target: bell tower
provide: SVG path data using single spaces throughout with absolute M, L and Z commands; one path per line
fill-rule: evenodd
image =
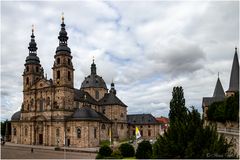
M 62 14 L 62 20 L 61 29 L 59 33 L 58 40 L 59 38 L 59 45 L 56 50 L 56 53 L 54 57 L 54 64 L 52 68 L 53 70 L 53 83 L 57 86 L 63 86 L 73 88 L 74 82 L 74 68 L 73 68 L 71 52 L 70 48 L 68 46 L 67 42 L 68 38 L 67 33 L 65 28 L 64 17 Z
M 62 14 L 62 18 L 61 29 L 59 33 L 58 40 L 59 38 L 59 45 L 56 49 L 56 52 L 54 58 L 54 64 L 52 68 L 53 72 L 53 83 L 55 87 L 56 91 L 55 95 L 54 108 L 57 109 L 63 109 L 65 110 L 72 109 L 73 105 L 74 97 L 74 70 L 72 62 L 71 50 L 68 46 L 67 42 L 68 38 L 67 33 L 65 28 L 64 17 Z
M 34 31 L 34 27 L 32 25 L 32 30 L 31 41 L 30 41 L 28 49 L 29 49 L 29 54 L 26 58 L 25 63 L 25 68 L 23 74 L 23 91 L 27 91 L 31 86 L 34 82 L 42 78 L 43 76 L 43 68 L 41 66 L 39 58 L 37 55 L 37 45 L 35 41 Z

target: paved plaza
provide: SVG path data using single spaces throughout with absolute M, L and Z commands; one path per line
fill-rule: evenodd
M 31 153 L 31 148 L 27 147 L 14 146 L 4 145 L 5 146 L 1 146 L 1 159 L 95 159 L 96 155 L 96 153 L 92 153 L 76 152 L 65 152 L 65 153 L 62 151 L 55 151 L 51 149 L 34 148 L 33 153 Z

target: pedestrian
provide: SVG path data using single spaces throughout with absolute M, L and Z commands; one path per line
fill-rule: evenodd
M 31 148 L 31 153 L 33 153 L 33 148 Z

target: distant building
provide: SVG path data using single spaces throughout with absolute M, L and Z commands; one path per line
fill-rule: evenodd
M 91 65 L 91 73 L 82 81 L 80 89 L 74 88 L 74 69 L 72 61 L 71 49 L 68 46 L 68 37 L 65 27 L 64 18 L 62 18 L 61 30 L 58 37 L 59 41 L 59 45 L 56 49 L 52 71 L 53 75 L 53 79 L 48 79 L 44 74 L 44 70 L 40 63 L 40 59 L 37 55 L 37 46 L 35 39 L 34 30 L 32 30 L 31 40 L 29 44 L 29 54 L 26 58 L 25 64 L 25 68 L 23 72 L 23 100 L 21 110 L 14 113 L 11 119 L 11 142 L 19 144 L 25 144 L 51 146 L 64 146 L 64 145 L 76 147 L 90 147 L 99 146 L 101 141 L 106 140 L 118 141 L 129 138 L 134 135 L 132 129 L 138 124 L 144 138 L 155 138 L 157 134 L 158 128 L 157 122 L 152 115 L 127 115 L 127 106 L 117 96 L 117 92 L 113 83 L 111 83 L 111 89 L 108 89 L 104 80 L 97 73 L 97 68 L 94 59 Z M 134 122 L 136 120 L 137 124 Z
M 209 107 L 212 103 L 217 102 L 223 101 L 228 97 L 232 96 L 237 92 L 239 92 L 239 63 L 238 59 L 237 48 L 235 48 L 235 52 L 233 60 L 230 78 L 229 88 L 228 89 L 225 93 L 223 88 L 219 77 L 218 77 L 214 92 L 212 97 L 203 97 L 202 105 L 203 111 L 203 113 L 204 125 L 208 125 L 210 121 L 208 120 L 207 113 Z M 239 154 L 239 124 L 238 122 L 228 121 L 226 123 L 214 122 L 217 126 L 217 130 L 219 134 L 224 134 L 224 135 L 229 142 L 232 138 L 234 143 L 234 148 L 237 154 Z
M 135 114 L 133 115 L 127 115 L 127 119 L 129 126 L 129 136 L 131 137 L 135 136 L 135 129 L 137 126 L 139 130 L 142 138 L 148 140 L 153 139 L 151 140 L 156 139 L 159 133 L 159 124 L 157 120 L 150 114 Z
M 164 132 L 165 130 L 166 132 L 169 126 L 169 118 L 163 117 L 156 117 L 156 120 L 159 122 L 160 126 L 160 134 L 162 135 Z

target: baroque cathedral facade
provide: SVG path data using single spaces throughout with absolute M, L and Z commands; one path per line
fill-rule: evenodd
M 62 17 L 61 29 L 58 37 L 59 41 L 59 45 L 54 56 L 54 63 L 52 69 L 53 77 L 51 80 L 44 76 L 44 70 L 40 63 L 40 59 L 37 55 L 37 45 L 35 41 L 34 30 L 32 30 L 31 40 L 29 44 L 29 54 L 26 58 L 25 63 L 25 68 L 23 72 L 23 102 L 20 111 L 14 113 L 11 119 L 11 142 L 21 144 L 41 145 L 50 146 L 64 146 L 64 145 L 76 147 L 90 147 L 99 146 L 101 141 L 106 140 L 117 141 L 127 139 L 134 136 L 136 126 L 139 126 L 143 138 L 150 139 L 155 139 L 159 132 L 159 125 L 155 118 L 150 114 L 127 115 L 127 106 L 117 97 L 114 83 L 111 83 L 111 87 L 109 91 L 105 82 L 97 73 L 97 68 L 94 59 L 91 65 L 91 72 L 83 81 L 80 89 L 74 88 L 74 67 L 72 61 L 71 49 L 68 46 L 68 36 L 65 27 L 64 18 Z

